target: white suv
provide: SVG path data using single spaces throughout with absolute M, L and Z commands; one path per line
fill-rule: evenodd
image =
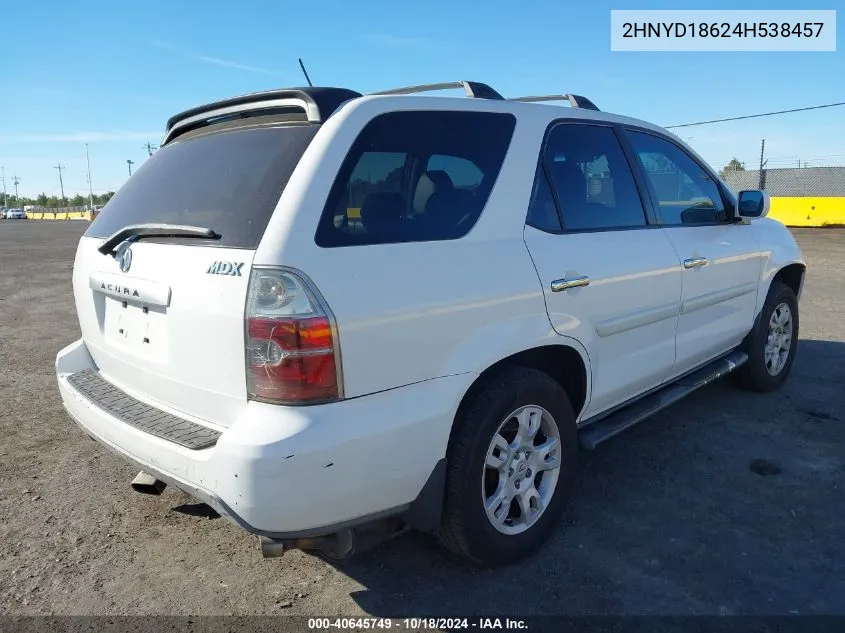
M 554 97 L 505 99 L 484 83 L 460 82 L 407 88 L 366 96 L 339 87 L 286 89 L 242 96 L 195 108 L 169 119 L 160 150 L 141 166 L 95 219 L 78 245 L 72 283 L 83 338 L 59 352 L 55 367 L 64 406 L 85 432 L 142 469 L 133 487 L 158 494 L 167 482 L 191 494 L 261 539 L 266 557 L 297 546 L 340 558 L 405 526 L 434 533 L 451 549 L 485 565 L 508 564 L 538 549 L 554 528 L 575 477 L 578 450 L 599 444 L 717 377 L 734 371 L 744 385 L 764 392 L 784 382 L 795 356 L 805 263 L 788 229 L 766 216 L 769 198 L 762 191 L 731 193 L 715 172 L 677 137 L 650 123 L 602 112 L 585 98 L 565 94 L 572 108 L 540 103 Z M 462 85 L 470 98 L 415 94 Z

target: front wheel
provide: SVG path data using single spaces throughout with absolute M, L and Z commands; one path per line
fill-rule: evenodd
M 749 356 L 747 363 L 739 369 L 736 376 L 741 386 L 758 392 L 768 392 L 780 387 L 789 375 L 797 350 L 799 330 L 799 317 L 797 299 L 792 289 L 780 282 L 774 282 L 755 326 L 744 342 L 743 349 Z
M 539 549 L 552 532 L 569 495 L 576 470 L 577 446 L 575 418 L 566 394 L 559 384 L 546 374 L 534 369 L 514 367 L 501 372 L 474 394 L 458 416 L 449 449 L 444 518 L 437 536 L 446 547 L 481 564 L 493 566 L 515 562 Z

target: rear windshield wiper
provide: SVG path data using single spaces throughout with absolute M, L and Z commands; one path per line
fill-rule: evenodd
M 222 236 L 209 228 L 184 225 L 157 223 L 129 225 L 116 232 L 108 238 L 97 249 L 102 254 L 115 256 L 117 246 L 127 240 L 136 241 L 148 237 L 177 237 L 211 239 L 216 240 Z

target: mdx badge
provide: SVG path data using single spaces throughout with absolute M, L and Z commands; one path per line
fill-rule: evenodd
M 241 269 L 245 263 L 241 262 L 215 261 L 209 267 L 206 272 L 209 274 L 241 276 Z

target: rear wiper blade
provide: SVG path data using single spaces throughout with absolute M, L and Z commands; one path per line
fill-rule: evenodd
M 220 239 L 221 235 L 209 228 L 186 225 L 159 223 L 129 225 L 116 232 L 104 241 L 97 249 L 101 254 L 114 256 L 116 252 L 115 248 L 127 240 L 136 241 L 148 237 L 178 237 L 212 239 Z

